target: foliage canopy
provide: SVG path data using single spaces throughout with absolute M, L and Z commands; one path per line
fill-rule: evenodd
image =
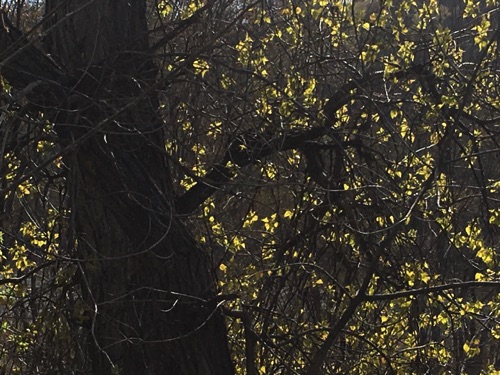
M 166 170 L 171 187 L 167 198 L 171 215 L 187 226 L 197 246 L 209 255 L 218 295 L 206 301 L 225 316 L 232 359 L 237 374 L 500 374 L 500 251 L 500 105 L 499 6 L 497 1 L 380 0 L 364 1 L 289 0 L 247 1 L 210 0 L 204 1 L 167 0 L 148 3 L 149 47 L 156 67 L 154 82 L 138 83 L 140 100 L 154 92 L 158 99 L 156 112 L 164 125 Z M 1 164 L 0 367 L 7 374 L 82 373 L 88 370 L 86 345 L 92 341 L 93 318 L 100 310 L 88 302 L 81 267 L 93 267 L 80 251 L 87 237 L 78 232 L 66 156 L 82 143 L 63 138 L 53 111 L 85 113 L 82 107 L 46 108 L 33 99 L 39 88 L 36 79 L 19 87 L 8 73 L 11 54 L 0 53 L 3 92 L 0 101 Z M 17 1 L 1 16 L 25 31 L 31 45 L 41 52 L 53 21 L 38 5 Z M 106 122 L 113 122 L 136 98 L 102 104 Z M 112 138 L 113 131 L 95 123 L 89 132 Z M 131 135 L 148 138 L 143 130 Z M 135 217 L 125 217 L 133 228 Z

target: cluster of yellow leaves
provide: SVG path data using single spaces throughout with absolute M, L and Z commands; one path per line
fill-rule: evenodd
M 442 160 L 437 157 L 443 139 L 453 131 L 464 140 L 460 156 L 472 167 L 477 163 L 476 148 L 481 145 L 482 134 L 476 129 L 471 130 L 471 136 L 453 127 L 441 114 L 448 109 L 461 109 L 461 86 L 447 79 L 450 69 L 462 69 L 463 52 L 450 29 L 438 25 L 443 9 L 437 0 L 423 1 L 421 6 L 411 0 L 374 2 L 362 1 L 354 2 L 318 0 L 300 3 L 283 2 L 278 10 L 259 9 L 252 12 L 230 50 L 241 76 L 229 70 L 219 74 L 212 59 L 198 58 L 191 64 L 197 80 L 213 84 L 210 80 L 218 74 L 214 86 L 233 95 L 239 90 L 248 96 L 245 106 L 257 124 L 241 125 L 236 134 L 252 131 L 301 129 L 318 125 L 312 113 L 319 113 L 330 85 L 342 71 L 320 71 L 318 60 L 345 59 L 345 64 L 360 74 L 375 67 L 384 71 L 387 98 L 374 98 L 375 108 L 379 100 L 392 101 L 390 90 L 398 86 L 397 97 L 390 105 L 390 110 L 362 109 L 356 114 L 357 98 L 340 108 L 334 128 L 344 132 L 343 125 L 352 123 L 355 116 L 371 127 L 362 137 L 368 143 L 374 139 L 377 158 L 385 163 L 381 171 L 361 163 L 356 151 L 345 149 L 347 178 L 339 184 L 348 198 L 341 209 L 322 212 L 314 219 L 330 229 L 321 234 L 321 240 L 332 247 L 349 249 L 352 254 L 343 256 L 363 265 L 365 260 L 356 229 L 368 227 L 367 237 L 400 225 L 405 227 L 396 237 L 395 243 L 402 248 L 424 247 L 426 231 L 411 227 L 415 221 L 436 224 L 435 230 L 442 229 L 456 248 L 470 250 L 482 265 L 475 280 L 491 280 L 499 277 L 492 269 L 498 264 L 496 249 L 484 239 L 482 224 L 471 221 L 459 231 L 453 227 L 458 210 L 451 199 L 456 181 L 440 169 Z M 250 302 L 258 300 L 260 283 L 267 276 L 281 276 L 288 265 L 276 267 L 276 253 L 283 240 L 280 232 L 293 231 L 291 225 L 305 220 L 307 210 L 296 209 L 293 204 L 281 202 L 278 210 L 268 198 L 260 205 L 252 206 L 241 218 L 239 225 L 221 215 L 221 207 L 210 201 L 204 207 L 202 216 L 208 226 L 203 241 L 216 243 L 226 252 L 219 264 L 221 291 L 230 293 L 236 290 Z M 373 346 L 408 363 L 417 359 L 418 334 L 407 330 L 409 324 L 408 310 L 416 305 L 414 298 L 381 304 L 365 303 L 366 314 L 350 327 L 352 336 L 346 341 L 355 348 L 360 343 L 353 333 L 370 332 Z M 449 326 L 462 324 L 460 318 L 484 312 L 485 306 L 468 304 L 449 293 L 446 298 L 436 298 L 417 314 L 421 329 L 438 327 L 445 336 L 451 334 Z M 438 285 L 442 278 L 427 261 L 406 259 L 399 264 L 388 264 L 408 289 Z M 394 73 L 417 63 L 424 35 L 428 44 L 432 70 L 443 90 L 439 103 L 434 103 L 431 93 L 423 88 L 422 77 L 395 79 Z M 478 3 L 466 0 L 463 16 L 471 18 L 474 42 L 481 51 L 490 43 L 492 25 L 488 15 L 480 16 Z M 206 158 L 210 151 L 203 142 L 193 141 L 189 151 L 197 157 L 179 161 L 193 173 L 180 182 L 186 190 L 195 183 L 193 177 L 202 177 L 208 172 Z M 285 169 L 283 160 L 269 158 L 256 163 L 260 181 L 268 191 L 281 184 Z M 446 365 L 452 355 L 442 339 L 422 345 L 421 355 Z M 336 287 L 330 278 L 316 271 L 308 271 L 306 286 L 333 293 Z M 226 135 L 227 123 L 215 118 L 206 127 L 207 139 L 212 142 Z M 375 207 L 390 206 L 390 210 L 345 218 L 355 204 Z M 368 352 L 358 370 L 368 373 L 381 364 L 379 352 Z M 315 261 L 303 248 L 289 249 L 289 261 Z M 190 135 L 201 131 L 188 115 L 179 118 L 184 133 Z M 328 203 L 305 189 L 301 192 L 309 208 Z M 301 165 L 300 152 L 291 152 L 285 156 L 290 168 Z M 489 224 L 500 225 L 500 210 L 491 208 Z M 475 354 L 476 342 L 463 342 L 463 351 L 468 355 Z M 382 282 L 374 277 L 369 288 L 369 293 L 377 293 Z M 480 113 L 481 108 L 468 105 L 462 109 L 470 116 Z M 493 194 L 500 190 L 498 181 L 490 181 L 488 188 Z M 258 368 L 261 373 L 269 372 L 273 365 L 271 360 Z M 367 192 L 374 189 L 383 198 L 373 199 Z M 448 303 L 453 298 L 461 304 L 460 310 Z M 488 72 L 477 72 L 482 85 Z M 367 328 L 361 320 L 374 318 Z M 371 95 L 368 89 L 358 91 L 359 95 Z M 470 90 L 481 89 L 471 80 Z M 444 304 L 447 310 L 436 313 L 436 309 Z M 355 291 L 355 285 L 347 285 L 344 290 Z M 349 128 L 344 131 L 356 136 L 356 130 Z M 415 120 L 415 111 L 421 111 L 421 119 Z M 246 77 L 244 87 L 240 90 L 242 76 Z M 281 329 L 285 332 L 288 323 L 284 320 Z M 316 39 L 307 39 L 311 31 Z

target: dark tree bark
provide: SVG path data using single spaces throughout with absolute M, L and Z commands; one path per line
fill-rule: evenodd
M 152 88 L 156 74 L 153 62 L 149 54 L 144 0 L 118 1 L 46 0 L 48 34 L 44 42 L 63 70 L 26 41 L 3 17 L 5 26 L 0 35 L 0 45 L 3 49 L 2 75 L 17 89 L 24 90 L 36 108 L 43 111 L 53 123 L 63 146 L 73 145 L 63 158 L 69 172 L 68 180 L 71 194 L 71 213 L 75 228 L 77 248 L 74 253 L 79 259 L 79 280 L 89 311 L 87 348 L 93 374 L 233 374 L 233 369 L 228 348 L 225 323 L 218 304 L 214 302 L 215 287 L 207 256 L 198 246 L 172 207 L 174 198 L 165 155 L 163 124 L 157 113 L 157 99 Z

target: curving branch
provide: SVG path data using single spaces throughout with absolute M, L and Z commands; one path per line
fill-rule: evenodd
M 468 281 L 464 282 L 458 282 L 445 284 L 441 285 L 419 288 L 384 294 L 380 294 L 366 295 L 364 298 L 365 301 L 384 301 L 407 297 L 440 292 L 445 291 L 459 289 L 465 289 L 485 287 L 487 288 L 500 289 L 500 281 Z
M 301 132 L 293 132 L 279 136 L 269 140 L 264 138 L 260 139 L 254 136 L 250 139 L 241 137 L 230 145 L 226 153 L 220 162 L 213 167 L 212 171 L 202 178 L 190 189 L 176 200 L 174 205 L 176 213 L 183 215 L 191 213 L 195 210 L 208 198 L 217 190 L 228 182 L 234 177 L 234 173 L 231 168 L 227 165 L 229 162 L 238 167 L 243 167 L 257 163 L 258 161 L 275 153 L 293 149 L 298 149 L 304 146 L 310 141 L 321 137 L 321 136 L 329 134 L 330 130 L 329 126 L 320 126 Z
M 241 136 L 231 142 L 226 153 L 222 158 L 205 177 L 199 178 L 196 184 L 176 200 L 174 205 L 176 212 L 181 215 L 190 214 L 195 210 L 216 191 L 232 179 L 234 174 L 227 164 L 229 162 L 239 168 L 254 164 L 264 158 L 276 153 L 293 149 L 304 149 L 310 142 L 327 135 L 333 138 L 335 146 L 344 147 L 345 145 L 338 138 L 333 126 L 337 120 L 336 112 L 351 100 L 358 90 L 363 90 L 367 83 L 383 80 L 383 72 L 375 72 L 359 78 L 351 80 L 340 87 L 327 101 L 322 111 L 324 119 L 322 124 L 303 131 L 296 131 L 270 137 L 263 134 L 247 136 Z M 399 72 L 396 76 L 406 77 L 408 72 Z

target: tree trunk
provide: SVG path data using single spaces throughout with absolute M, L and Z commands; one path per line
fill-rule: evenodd
M 215 288 L 207 257 L 192 238 L 172 208 L 173 194 L 165 154 L 163 124 L 157 113 L 157 99 L 151 87 L 156 76 L 153 62 L 148 53 L 147 31 L 144 0 L 67 1 L 63 0 L 46 0 L 49 30 L 45 44 L 74 79 L 70 82 L 57 110 L 51 112 L 58 133 L 66 143 L 76 142 L 77 147 L 63 158 L 70 172 L 71 211 L 77 235 L 76 253 L 80 260 L 80 280 L 89 311 L 89 353 L 93 374 L 233 374 L 233 369 L 227 343 L 225 324 L 218 305 L 214 302 Z

